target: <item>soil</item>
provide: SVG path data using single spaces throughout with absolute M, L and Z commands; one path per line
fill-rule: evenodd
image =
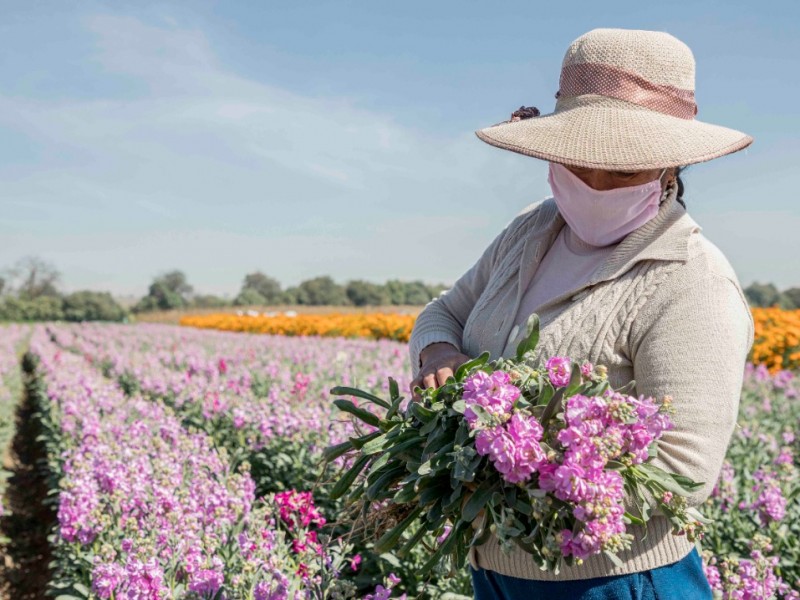
M 18 406 L 16 414 L 16 432 L 9 451 L 3 458 L 3 467 L 12 474 L 7 482 L 5 504 L 7 513 L 0 518 L 0 535 L 6 540 L 0 551 L 3 561 L 0 565 L 0 600 L 46 600 L 45 591 L 50 577 L 48 566 L 51 556 L 47 537 L 55 522 L 55 515 L 52 509 L 44 504 L 46 486 L 41 465 L 45 458 L 43 446 L 35 440 L 40 433 L 38 423 L 33 417 L 33 407 L 27 397 Z

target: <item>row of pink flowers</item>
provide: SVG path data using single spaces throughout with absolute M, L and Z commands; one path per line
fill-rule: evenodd
M 64 350 L 52 343 L 44 327 L 36 328 L 30 348 L 40 359 L 39 369 L 46 388 L 51 419 L 58 427 L 62 476 L 59 491 L 58 519 L 60 543 L 93 553 L 90 585 L 97 597 L 138 600 L 192 597 L 213 598 L 222 590 L 224 598 L 254 598 L 258 600 L 300 599 L 327 577 L 335 579 L 334 554 L 326 555 L 321 559 L 315 531 L 324 521 L 305 495 L 296 500 L 290 493 L 256 502 L 253 482 L 247 471 L 234 472 L 206 434 L 187 432 L 168 406 L 136 396 L 127 397 L 114 381 L 106 379 L 80 355 Z
M 95 364 L 107 366 L 111 377 L 130 376 L 137 382 L 143 393 L 168 399 L 177 409 L 196 410 L 204 418 L 218 421 L 238 431 L 248 447 L 257 448 L 276 438 L 311 440 L 316 451 L 354 435 L 349 420 L 336 418 L 333 412 L 329 390 L 331 382 L 369 388 L 380 394 L 388 392 L 387 376 L 406 373 L 407 349 L 403 344 L 387 340 L 374 341 L 354 339 L 310 338 L 252 335 L 145 324 L 134 328 L 110 325 L 62 326 L 55 331 L 61 346 L 75 349 Z M 409 383 L 401 377 L 398 382 L 402 390 Z

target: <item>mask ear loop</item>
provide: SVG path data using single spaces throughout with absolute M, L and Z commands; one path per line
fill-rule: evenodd
M 662 196 L 659 202 L 659 206 L 661 206 L 664 202 L 665 201 L 668 194 L 668 191 L 670 187 L 668 184 L 664 189 L 662 193 Z M 659 176 L 658 180 L 660 183 L 663 176 L 666 171 L 666 167 L 665 167 Z

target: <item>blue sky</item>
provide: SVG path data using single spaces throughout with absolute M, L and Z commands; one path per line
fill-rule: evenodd
M 170 268 L 183 269 L 198 292 L 236 294 L 245 273 L 261 269 L 287 286 L 321 274 L 380 282 L 394 278 L 453 283 L 521 208 L 548 195 L 546 163 L 490 147 L 474 137 L 475 130 L 502 120 L 523 103 L 552 111 L 562 55 L 572 39 L 597 26 L 666 30 L 689 44 L 697 58 L 698 119 L 743 130 L 756 138 L 749 150 L 690 168 L 685 177 L 687 206 L 706 234 L 729 258 L 744 286 L 758 279 L 785 287 L 800 285 L 800 196 L 794 181 L 800 159 L 799 128 L 800 2 L 681 1 L 663 3 L 607 2 L 185 2 L 0 2 L 0 270 L 33 253 L 55 264 L 63 274 L 64 290 L 103 289 L 119 294 L 142 294 L 154 276 Z

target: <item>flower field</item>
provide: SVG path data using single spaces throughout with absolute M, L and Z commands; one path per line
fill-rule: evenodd
M 242 335 L 233 332 L 163 325 L 47 324 L 30 328 L 0 327 L 0 403 L 11 406 L 20 388 L 19 348 L 29 347 L 22 361 L 27 399 L 35 407 L 46 464 L 46 480 L 54 509 L 50 589 L 60 598 L 167 599 L 393 598 L 408 597 L 455 599 L 472 596 L 467 574 L 437 572 L 425 579 L 419 573 L 438 540 L 426 539 L 407 555 L 376 552 L 372 541 L 359 539 L 341 525 L 348 506 L 330 498 L 331 485 L 346 464 L 340 458 L 325 467 L 323 449 L 365 433 L 333 405 L 329 389 L 336 385 L 365 389 L 384 399 L 390 394 L 389 376 L 395 379 L 402 394 L 410 382 L 406 344 L 394 340 L 333 337 L 322 335 Z M 742 392 L 739 423 L 718 483 L 701 511 L 715 520 L 700 543 L 710 583 L 722 598 L 798 598 L 800 587 L 800 378 L 769 363 L 748 367 Z
M 345 314 L 341 313 L 321 314 L 300 314 L 289 316 L 282 314 L 271 316 L 262 314 L 252 315 L 242 315 L 219 313 L 207 315 L 187 316 L 180 318 L 180 325 L 206 329 L 294 336 L 356 337 L 374 339 L 388 339 L 405 342 L 409 339 L 415 320 L 413 315 L 386 313 Z
M 755 341 L 752 352 L 752 362 L 759 364 L 765 364 L 773 373 L 783 369 L 800 370 L 800 310 L 784 310 L 774 307 L 772 308 L 752 308 L 755 325 Z
M 180 325 L 205 329 L 298 336 L 331 336 L 358 337 L 372 339 L 389 339 L 406 342 L 409 338 L 415 321 L 415 316 L 383 313 L 349 314 L 303 314 L 292 316 L 281 314 L 271 316 L 262 314 L 244 315 L 217 313 L 203 315 L 185 316 L 180 319 Z M 750 359 L 754 364 L 765 364 L 773 374 L 781 369 L 800 370 L 800 310 L 786 310 L 778 308 L 763 308 L 753 307 L 752 311 L 755 323 L 755 340 Z

